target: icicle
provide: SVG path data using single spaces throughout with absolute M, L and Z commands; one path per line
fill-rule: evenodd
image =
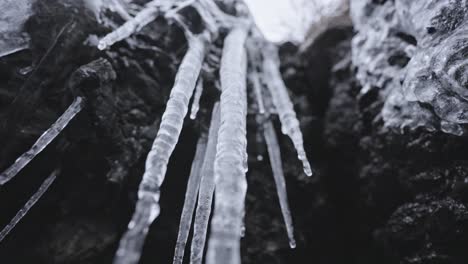
M 216 188 L 215 193 L 216 197 L 214 213 L 211 223 L 211 231 L 207 255 L 207 264 L 223 263 L 228 264 L 240 264 L 240 240 L 242 216 L 244 208 L 245 196 L 247 185 L 245 177 L 246 167 L 246 114 L 247 110 L 246 85 L 246 54 L 244 46 L 247 33 L 246 28 L 239 27 L 232 30 L 225 39 L 220 70 L 221 87 L 222 91 L 220 107 L 221 124 L 218 134 L 217 150 L 214 167 Z
M 194 224 L 194 232 L 191 247 L 191 252 L 190 263 L 195 264 L 201 264 L 204 250 L 209 219 L 211 212 L 213 194 L 215 186 L 214 175 L 214 164 L 216 152 L 216 148 L 220 123 L 220 112 L 219 105 L 217 102 L 213 108 L 210 127 L 209 131 L 207 148 L 201 172 L 202 177 L 201 179 L 199 191 L 198 202 Z
M 160 187 L 164 179 L 168 161 L 177 143 L 182 127 L 184 118 L 188 109 L 188 103 L 196 84 L 202 65 L 203 60 L 205 53 L 205 39 L 201 36 L 189 37 L 189 49 L 184 57 L 176 76 L 174 85 L 171 92 L 164 114 L 163 114 L 160 127 L 151 149 L 147 157 L 145 171 L 138 192 L 138 201 L 132 219 L 128 225 L 128 229 L 122 238 L 115 258 L 114 263 L 119 264 L 130 264 L 137 263 L 140 257 L 142 248 L 149 226 L 158 215 L 160 210 L 159 205 Z
M 13 165 L 12 165 L 1 174 L 0 175 L 0 186 L 5 184 L 18 174 L 21 170 L 41 152 L 55 139 L 75 116 L 78 113 L 82 110 L 83 106 L 83 100 L 81 97 L 77 97 L 68 108 L 57 120 L 49 129 L 45 131 L 28 151 L 24 153 L 17 159 Z
M 262 67 L 262 63 L 263 59 L 259 50 L 263 44 L 259 41 L 264 39 L 259 30 L 255 27 L 253 27 L 250 38 L 246 43 L 246 46 L 248 55 L 250 72 L 249 77 L 250 82 L 253 88 L 254 93 L 256 98 L 258 110 L 260 114 L 265 114 L 265 108 L 263 100 L 263 95 L 262 91 L 263 89 L 263 85 L 260 78 L 260 74 Z
M 263 101 L 262 86 L 259 76 L 257 72 L 252 72 L 251 75 L 251 79 L 254 90 L 255 95 L 257 100 L 258 108 L 260 114 L 264 114 L 265 113 L 265 109 Z
M 28 212 L 36 203 L 43 195 L 49 188 L 54 181 L 55 181 L 56 177 L 59 172 L 59 170 L 58 169 L 53 171 L 51 175 L 47 178 L 45 180 L 38 189 L 26 203 L 18 212 L 10 222 L 3 229 L 0 233 L 0 243 L 4 239 L 17 224 Z
M 297 152 L 299 160 L 301 160 L 305 172 L 307 176 L 311 176 L 312 172 L 310 164 L 306 156 L 303 144 L 303 137 L 300 129 L 300 125 L 295 112 L 286 87 L 282 79 L 280 70 L 279 69 L 279 60 L 277 48 L 272 45 L 271 43 L 269 47 L 264 47 L 264 67 L 265 79 L 272 98 L 273 103 L 278 113 L 281 123 L 281 129 L 282 133 L 288 135 L 291 139 Z
M 206 135 L 202 135 L 198 141 L 196 152 L 193 160 L 190 174 L 185 195 L 185 199 L 180 221 L 178 234 L 173 262 L 175 264 L 181 264 L 183 260 L 185 248 L 187 241 L 189 233 L 198 192 L 199 190 L 201 175 L 201 171 L 206 151 L 207 145 L 207 140 Z
M 203 79 L 200 77 L 197 84 L 193 98 L 193 100 L 191 110 L 190 118 L 193 120 L 195 119 L 199 110 L 199 105 L 201 97 L 203 90 Z
M 276 186 L 281 209 L 285 224 L 289 240 L 290 247 L 295 249 L 296 245 L 294 235 L 294 229 L 291 215 L 288 203 L 287 196 L 286 186 L 282 164 L 281 158 L 280 147 L 277 140 L 277 136 L 274 129 L 272 122 L 270 120 L 264 124 L 264 135 L 267 146 L 270 161 Z
M 121 26 L 108 34 L 98 42 L 98 49 L 103 50 L 111 46 L 115 43 L 124 39 L 128 37 L 134 33 L 139 31 L 145 26 L 151 22 L 155 20 L 158 15 L 159 11 L 159 7 L 158 2 L 162 2 L 159 0 L 154 0 L 145 5 L 144 9 L 137 13 L 135 17 L 131 19 L 126 22 Z

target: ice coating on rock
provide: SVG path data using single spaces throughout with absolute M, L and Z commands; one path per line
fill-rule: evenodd
M 146 5 L 134 18 L 128 20 L 121 26 L 108 34 L 99 41 L 98 46 L 99 50 L 103 50 L 111 46 L 115 43 L 122 40 L 139 31 L 145 26 L 151 22 L 155 20 L 159 13 L 159 7 L 158 3 L 162 1 L 158 0 L 153 0 Z
M 288 203 L 287 195 L 286 186 L 282 164 L 280 148 L 275 130 L 273 125 L 271 121 L 269 121 L 264 124 L 264 136 L 267 147 L 268 152 L 273 174 L 274 179 L 276 186 L 281 209 L 287 232 L 291 248 L 296 248 L 296 242 L 294 236 L 294 229 L 291 214 Z
M 466 89 L 468 72 L 467 66 L 468 42 L 466 36 L 468 32 L 468 23 L 466 19 L 468 12 L 468 1 L 429 0 L 425 1 L 399 0 L 377 3 L 366 0 L 351 1 L 351 13 L 357 33 L 352 40 L 353 63 L 357 70 L 356 77 L 364 88 L 379 89 L 379 94 L 385 102 L 382 113 L 385 126 L 400 129 L 403 133 L 406 127 L 411 130 L 421 127 L 429 131 L 437 130 L 456 135 L 462 135 L 468 122 L 468 93 Z
M 9 181 L 14 177 L 26 166 L 56 138 L 63 130 L 68 124 L 82 109 L 84 105 L 82 97 L 77 97 L 67 109 L 57 120 L 51 127 L 44 132 L 28 151 L 24 153 L 7 169 L 0 175 L 0 186 L 3 185 Z
M 416 38 L 418 46 L 422 48 L 430 47 L 444 39 L 464 21 L 468 10 L 468 1 L 464 0 L 451 1 L 449 0 L 427 0 L 423 1 L 405 0 L 395 0 L 395 9 L 401 25 L 400 29 Z
M 6 237 L 17 224 L 28 212 L 37 202 L 49 188 L 54 181 L 55 181 L 56 177 L 60 170 L 54 170 L 51 175 L 46 178 L 39 188 L 31 197 L 26 203 L 17 213 L 14 217 L 3 229 L 0 233 L 0 242 Z
M 201 96 L 203 92 L 203 79 L 201 78 L 199 78 L 193 97 L 193 100 L 191 110 L 190 118 L 193 120 L 195 119 L 199 110 L 199 107 Z
M 466 38 L 468 31 L 468 22 L 464 25 L 457 29 L 454 33 L 432 48 L 425 49 L 414 56 L 408 66 L 408 71 L 403 84 L 403 90 L 406 98 L 411 101 L 416 101 L 431 105 L 436 115 L 447 123 L 460 124 L 468 124 L 468 92 L 467 88 L 468 83 L 467 79 L 468 73 L 468 38 Z
M 282 78 L 279 68 L 279 60 L 277 48 L 273 44 L 269 44 L 269 46 L 264 48 L 264 62 L 263 69 L 264 71 L 266 84 L 270 92 L 273 103 L 278 113 L 281 124 L 281 129 L 282 133 L 289 136 L 293 143 L 298 155 L 299 160 L 302 162 L 304 171 L 308 177 L 312 175 L 312 170 L 304 149 L 302 133 L 300 129 L 300 124 L 295 112 L 286 87 Z
M 213 197 L 213 193 L 215 188 L 214 169 L 214 165 L 216 153 L 216 147 L 218 139 L 218 134 L 220 123 L 220 110 L 219 105 L 217 102 L 213 108 L 208 138 L 207 148 L 201 172 L 201 176 L 202 176 L 200 184 L 198 200 L 194 224 L 194 232 L 191 247 L 190 263 L 195 264 L 201 264 L 202 262 L 203 255 L 211 210 Z
M 27 21 L 32 14 L 32 8 L 33 0 L 2 0 L 0 3 L 0 58 L 9 54 L 28 48 L 30 39 L 29 35 L 25 32 L 24 27 L 25 22 Z
M 221 263 L 230 264 L 240 264 L 240 240 L 241 228 L 247 184 L 245 176 L 246 168 L 245 160 L 247 155 L 246 124 L 247 105 L 246 90 L 246 53 L 244 45 L 247 34 L 246 28 L 239 27 L 233 29 L 225 39 L 220 71 L 222 94 L 221 92 L 220 113 L 221 123 L 218 135 L 218 142 L 214 168 L 216 189 L 215 190 L 215 200 L 214 213 L 211 223 L 211 233 L 209 239 L 206 263 L 211 264 Z
M 138 192 L 138 199 L 132 219 L 128 225 L 128 229 L 122 238 L 113 263 L 126 264 L 137 263 L 140 257 L 145 238 L 149 227 L 154 220 L 159 214 L 160 210 L 159 206 L 160 188 L 165 176 L 169 159 L 177 143 L 183 124 L 183 120 L 187 113 L 189 100 L 193 93 L 202 65 L 205 54 L 205 41 L 203 37 L 199 36 L 189 37 L 189 47 L 178 70 L 172 90 L 164 113 L 162 117 L 160 127 L 151 149 L 147 157 L 145 171 Z
M 193 160 L 186 191 L 184 204 L 181 216 L 178 235 L 174 255 L 173 264 L 181 264 L 183 260 L 185 248 L 187 241 L 192 221 L 192 217 L 194 212 L 197 196 L 199 190 L 201 175 L 201 171 L 206 151 L 207 145 L 207 140 L 206 135 L 200 137 L 198 141 L 195 155 Z

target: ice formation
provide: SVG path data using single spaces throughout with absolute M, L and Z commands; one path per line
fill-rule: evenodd
M 214 171 L 214 164 L 216 152 L 216 148 L 218 139 L 218 134 L 220 123 L 220 113 L 219 104 L 215 103 L 212 113 L 211 122 L 209 130 L 207 148 L 201 171 L 201 180 L 194 224 L 194 232 L 191 245 L 190 263 L 195 264 L 201 264 L 205 247 L 206 235 L 207 235 L 209 219 L 211 212 L 212 203 L 215 186 Z
M 468 108 L 465 77 L 466 69 L 466 34 L 468 27 L 466 20 L 467 1 L 443 1 L 435 0 L 421 1 L 399 0 L 374 3 L 364 0 L 351 1 L 351 14 L 357 34 L 353 37 L 352 48 L 352 61 L 357 70 L 356 77 L 364 88 L 361 93 L 365 94 L 371 89 L 376 89 L 385 102 L 382 112 L 382 117 L 387 127 L 399 129 L 403 134 L 406 128 L 413 130 L 420 128 L 430 131 L 439 130 L 449 134 L 460 135 L 464 134 L 468 123 L 467 112 Z
M 160 187 L 164 179 L 169 159 L 177 143 L 182 127 L 184 118 L 187 112 L 189 100 L 193 93 L 202 65 L 205 54 L 206 39 L 201 36 L 193 36 L 189 38 L 189 48 L 178 70 L 172 90 L 164 113 L 161 120 L 161 124 L 155 140 L 147 158 L 145 172 L 138 191 L 138 199 L 132 219 L 128 225 L 128 229 L 122 238 L 115 258 L 114 263 L 137 263 L 140 257 L 145 238 L 150 225 L 159 214 L 159 207 Z
M 220 75 L 222 94 L 221 92 L 220 113 L 221 123 L 218 135 L 218 142 L 214 168 L 215 176 L 215 203 L 208 246 L 207 259 L 207 264 L 224 263 L 240 264 L 240 244 L 242 219 L 244 207 L 244 203 L 247 186 L 245 175 L 247 169 L 245 163 L 246 155 L 246 113 L 247 109 L 246 86 L 246 71 L 247 63 L 244 45 L 248 30 L 243 26 L 232 30 L 224 41 L 224 48 L 221 61 Z
M 14 177 L 30 162 L 52 142 L 63 130 L 74 117 L 82 110 L 83 106 L 83 98 L 77 97 L 67 109 L 57 120 L 51 127 L 44 132 L 28 151 L 23 154 L 8 168 L 0 175 L 0 186 L 3 185 L 9 181 Z
M 264 114 L 265 112 L 265 107 L 262 98 L 263 98 L 262 85 L 260 81 L 260 79 L 259 74 L 254 72 L 254 73 L 250 74 L 252 75 L 251 79 L 253 88 L 256 95 L 258 108 L 260 114 Z
M 263 47 L 264 57 L 264 63 L 263 67 L 265 76 L 266 85 L 270 92 L 273 103 L 278 113 L 281 124 L 281 129 L 282 133 L 289 136 L 293 143 L 298 155 L 298 159 L 302 162 L 304 171 L 308 176 L 312 176 L 312 170 L 304 149 L 302 133 L 300 129 L 300 124 L 295 112 L 286 87 L 282 78 L 279 68 L 279 58 L 277 48 L 271 44 L 267 47 Z
M 37 202 L 44 194 L 49 188 L 55 180 L 59 170 L 54 170 L 51 175 L 46 178 L 39 188 L 31 197 L 21 209 L 7 225 L 3 229 L 0 233 L 0 243 L 9 233 Z
M 184 204 L 181 216 L 178 235 L 174 255 L 173 264 L 181 264 L 183 260 L 185 247 L 187 242 L 188 237 L 192 221 L 193 214 L 195 209 L 197 195 L 199 191 L 200 182 L 202 165 L 203 165 L 207 146 L 207 140 L 206 135 L 200 137 L 197 146 L 196 151 L 192 165 L 186 191 Z
M 130 36 L 161 15 L 164 19 L 173 19 L 184 29 L 188 45 L 188 49 L 180 65 L 155 139 L 147 157 L 144 174 L 138 190 L 138 198 L 132 218 L 121 240 L 114 260 L 115 264 L 131 264 L 139 261 L 147 233 L 151 224 L 159 215 L 160 188 L 164 180 L 169 160 L 178 141 L 187 112 L 190 99 L 193 95 L 190 117 L 194 120 L 200 107 L 204 78 L 209 83 L 216 76 L 218 68 L 221 87 L 220 102 L 214 103 L 208 135 L 200 138 L 190 174 L 174 257 L 174 263 L 182 263 L 195 208 L 194 232 L 190 257 L 191 263 L 201 264 L 207 237 L 208 243 L 206 264 L 223 263 L 240 264 L 240 240 L 244 233 L 245 199 L 247 188 L 246 174 L 248 170 L 247 161 L 247 78 L 257 99 L 258 113 L 265 117 L 266 112 L 263 100 L 264 89 L 268 88 L 274 105 L 279 115 L 283 132 L 291 138 L 307 175 L 313 174 L 304 151 L 302 135 L 292 103 L 280 73 L 277 49 L 263 38 L 240 3 L 236 1 L 227 4 L 236 3 L 237 16 L 225 13 L 212 0 L 162 1 L 150 1 L 141 9 L 126 10 L 131 3 L 122 4 L 119 0 L 104 0 L 96 4 L 96 9 L 105 2 L 108 9 L 117 13 L 127 22 L 101 39 L 97 45 L 101 51 Z M 0 186 L 11 179 L 53 140 L 83 107 L 83 97 L 77 97 L 70 107 L 38 140 L 29 151 L 19 157 L 17 161 L 0 176 Z M 271 121 L 266 122 L 264 132 L 280 203 L 291 247 L 295 247 L 291 214 L 289 210 L 278 142 Z M 0 235 L 0 241 L 50 186 L 55 178 L 55 173 L 48 178 L 25 206 Z M 180 11 L 189 6 L 200 16 L 205 30 L 200 33 L 194 33 L 185 22 Z M 72 92 L 87 93 L 80 90 L 81 78 L 89 73 L 85 69 L 72 77 Z M 225 37 L 221 55 L 221 48 L 211 43 Z M 213 205 L 213 212 L 209 235 L 208 226 Z M 209 49 L 213 51 L 210 58 L 205 61 Z M 254 41 L 246 45 L 247 37 Z M 89 100 L 90 105 L 100 103 Z M 87 94 L 92 99 L 94 94 Z M 96 71 L 95 75 L 103 74 Z
M 2 10 L 0 17 L 0 58 L 9 54 L 25 49 L 29 47 L 30 38 L 24 28 L 26 22 L 33 13 L 32 8 L 33 1 L 29 0 L 2 0 L 0 3 L 0 10 Z
M 145 26 L 151 22 L 155 20 L 159 13 L 160 7 L 159 5 L 161 1 L 159 0 L 153 0 L 146 5 L 134 18 L 128 20 L 121 26 L 108 34 L 98 42 L 98 48 L 101 50 L 105 49 L 111 46 L 117 42 L 122 40 L 139 31 Z
M 280 149 L 276 134 L 273 125 L 271 121 L 267 121 L 264 125 L 264 136 L 268 151 L 274 179 L 276 186 L 281 209 L 285 224 L 289 240 L 290 248 L 296 248 L 296 242 L 294 236 L 294 229 L 291 214 L 288 203 L 287 196 L 286 185 L 282 165 Z
M 192 120 L 196 118 L 198 111 L 199 111 L 200 103 L 201 96 L 203 92 L 203 80 L 204 79 L 200 78 L 199 79 L 196 86 L 192 104 L 190 117 Z

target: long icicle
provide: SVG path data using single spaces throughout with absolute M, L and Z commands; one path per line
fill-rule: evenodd
M 98 44 L 98 49 L 103 50 L 122 40 L 139 31 L 145 26 L 151 22 L 155 20 L 159 13 L 160 7 L 159 7 L 161 0 L 154 0 L 146 4 L 146 5 L 135 17 L 127 21 L 121 26 L 115 30 L 111 32 L 101 39 Z
M 191 225 L 196 202 L 197 196 L 199 191 L 201 175 L 201 171 L 204 160 L 205 155 L 207 146 L 207 135 L 202 135 L 198 141 L 195 155 L 193 160 L 186 191 L 184 204 L 181 216 L 178 235 L 175 250 L 173 262 L 175 264 L 182 264 L 185 248 L 187 241 Z
M 46 178 L 39 188 L 26 203 L 17 213 L 11 221 L 3 229 L 0 233 L 0 243 L 6 237 L 17 224 L 28 212 L 44 194 L 55 180 L 60 170 L 56 168 L 48 178 Z
M 0 175 L 0 186 L 5 184 L 11 180 L 14 177 L 41 152 L 59 135 L 68 124 L 82 109 L 84 105 L 83 102 L 83 98 L 77 97 L 67 109 L 57 120 L 51 127 L 44 132 L 28 151 L 24 153 L 7 169 Z
M 279 68 L 280 64 L 277 48 L 273 44 L 269 44 L 263 49 L 264 55 L 264 67 L 265 81 L 267 82 L 267 86 L 271 94 L 273 103 L 278 113 L 281 123 L 281 132 L 289 136 L 293 143 L 298 155 L 298 159 L 302 162 L 304 171 L 308 177 L 312 175 L 312 170 L 304 149 L 302 133 L 300 129 L 300 124 L 298 120 L 288 93 L 287 89 L 281 76 L 281 73 Z
M 213 108 L 209 131 L 207 148 L 201 172 L 202 177 L 200 184 L 198 200 L 194 224 L 194 231 L 191 246 L 191 251 L 190 264 L 201 264 L 204 250 L 209 220 L 212 204 L 213 194 L 215 187 L 214 170 L 214 166 L 216 151 L 216 147 L 218 139 L 218 134 L 220 123 L 220 110 L 219 105 L 217 102 Z
M 207 264 L 215 264 L 219 263 L 230 264 L 240 264 L 240 245 L 242 217 L 247 186 L 245 175 L 247 168 L 246 159 L 247 155 L 246 148 L 247 143 L 246 136 L 246 114 L 247 110 L 246 85 L 246 52 L 244 47 L 247 31 L 244 27 L 233 28 L 225 39 L 220 70 L 221 87 L 222 91 L 221 95 L 220 112 L 221 123 L 218 135 L 217 151 L 214 165 L 215 179 L 215 204 L 214 213 L 211 223 L 211 231 L 207 254 Z
M 200 77 L 197 83 L 197 86 L 196 86 L 192 104 L 190 117 L 193 121 L 195 119 L 199 110 L 199 107 L 201 96 L 203 92 L 203 78 Z
M 160 210 L 159 203 L 160 191 L 160 187 L 164 179 L 167 168 L 167 164 L 178 140 L 183 124 L 184 117 L 187 113 L 189 100 L 195 87 L 198 76 L 199 76 L 205 54 L 205 48 L 206 42 L 203 36 L 192 36 L 188 38 L 189 47 L 187 53 L 184 57 L 177 73 L 167 106 L 162 118 L 160 127 L 151 149 L 147 157 L 145 171 L 138 192 L 138 201 L 132 219 L 128 225 L 128 229 L 122 238 L 114 260 L 115 264 L 133 264 L 138 262 L 144 242 L 147 233 L 150 225 L 159 214 Z
M 294 229 L 291 214 L 288 203 L 287 195 L 286 186 L 282 164 L 281 157 L 280 147 L 278 143 L 277 136 L 271 121 L 267 121 L 264 125 L 264 136 L 266 143 L 273 174 L 281 209 L 285 224 L 289 240 L 290 248 L 296 248 L 296 242 L 294 236 Z

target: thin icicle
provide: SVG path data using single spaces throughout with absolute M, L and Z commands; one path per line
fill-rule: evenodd
M 145 26 L 151 22 L 155 20 L 159 13 L 161 0 L 154 0 L 145 5 L 144 9 L 137 13 L 135 17 L 127 21 L 121 26 L 108 34 L 98 42 L 98 49 L 103 50 L 111 46 L 115 43 L 122 40 L 139 31 Z
M 272 44 L 269 45 L 263 49 L 264 53 L 264 69 L 265 79 L 272 98 L 273 103 L 278 113 L 281 123 L 281 129 L 282 133 L 288 135 L 291 139 L 297 152 L 299 160 L 302 162 L 304 171 L 308 177 L 312 175 L 312 170 L 304 149 L 302 133 L 300 129 L 300 124 L 296 116 L 293 105 L 290 99 L 287 89 L 281 76 L 281 73 L 279 69 L 280 63 L 277 48 Z
M 214 171 L 214 164 L 216 152 L 216 147 L 218 139 L 218 134 L 220 123 L 220 112 L 219 105 L 217 102 L 213 108 L 210 127 L 209 131 L 207 148 L 201 172 L 202 177 L 201 179 L 199 191 L 198 202 L 194 224 L 194 232 L 191 247 L 191 252 L 190 263 L 195 264 L 201 264 L 202 262 L 203 254 L 205 246 L 206 237 L 212 204 L 213 194 L 215 188 Z
M 196 151 L 192 165 L 187 187 L 183 209 L 182 211 L 175 251 L 173 262 L 175 264 L 181 264 L 183 260 L 185 248 L 187 241 L 191 225 L 196 202 L 197 196 L 199 190 L 201 175 L 201 171 L 206 151 L 207 145 L 207 140 L 206 135 L 202 135 L 198 141 Z
M 251 36 L 246 43 L 247 51 L 249 62 L 249 67 L 250 71 L 249 78 L 251 84 L 256 98 L 258 110 L 260 114 L 265 114 L 265 106 L 263 100 L 263 94 L 262 92 L 263 88 L 263 84 L 261 81 L 260 74 L 262 67 L 262 54 L 258 51 L 261 47 L 262 43 L 259 41 L 264 39 L 258 29 L 254 27 L 251 32 Z
M 68 108 L 57 120 L 49 129 L 44 132 L 28 151 L 24 153 L 17 159 L 13 165 L 12 165 L 1 174 L 0 175 L 0 186 L 5 184 L 18 174 L 21 170 L 41 152 L 57 137 L 74 117 L 78 113 L 82 110 L 83 106 L 83 100 L 81 97 L 77 97 Z
M 128 229 L 122 238 L 113 263 L 120 264 L 132 264 L 138 262 L 147 232 L 150 225 L 159 214 L 160 210 L 159 203 L 160 191 L 160 187 L 164 179 L 167 168 L 167 164 L 178 140 L 183 124 L 183 120 L 187 113 L 189 100 L 195 87 L 202 65 L 205 53 L 205 39 L 201 36 L 189 37 L 189 48 L 183 59 L 176 76 L 174 85 L 171 91 L 170 97 L 167 103 L 166 109 L 162 117 L 160 127 L 151 149 L 147 157 L 145 171 L 138 192 L 138 201 L 132 219 L 128 225 Z
M 203 92 L 203 79 L 200 77 L 197 84 L 193 98 L 193 100 L 191 110 L 190 118 L 193 120 L 195 119 L 199 110 L 199 107 L 201 96 Z
M 216 189 L 215 190 L 215 206 L 214 213 L 211 223 L 211 231 L 207 255 L 207 264 L 215 264 L 219 263 L 230 264 L 240 264 L 240 240 L 241 228 L 247 184 L 245 176 L 247 155 L 246 148 L 246 114 L 247 110 L 246 85 L 246 52 L 244 47 L 247 31 L 245 27 L 239 27 L 232 30 L 225 39 L 220 70 L 221 87 L 222 91 L 221 95 L 220 112 L 221 123 L 218 135 L 218 142 L 214 168 Z
M 56 177 L 59 172 L 59 170 L 58 169 L 53 171 L 51 175 L 47 178 L 44 181 L 39 188 L 26 203 L 18 212 L 10 222 L 3 229 L 0 233 L 0 243 L 4 239 L 17 224 L 28 212 L 36 203 L 43 195 L 49 188 L 54 181 L 55 181 Z
M 260 81 L 260 79 L 258 73 L 254 71 L 254 72 L 251 73 L 251 79 L 254 90 L 255 95 L 257 100 L 258 109 L 260 114 L 264 114 L 265 112 L 265 107 L 263 101 L 262 85 Z
M 281 158 L 280 147 L 277 140 L 277 136 L 271 121 L 269 121 L 264 124 L 264 136 L 267 146 L 270 161 L 276 186 L 281 209 L 285 224 L 289 240 L 290 248 L 296 248 L 296 242 L 294 236 L 294 229 L 291 214 L 288 203 L 287 195 L 286 186 L 282 164 Z

